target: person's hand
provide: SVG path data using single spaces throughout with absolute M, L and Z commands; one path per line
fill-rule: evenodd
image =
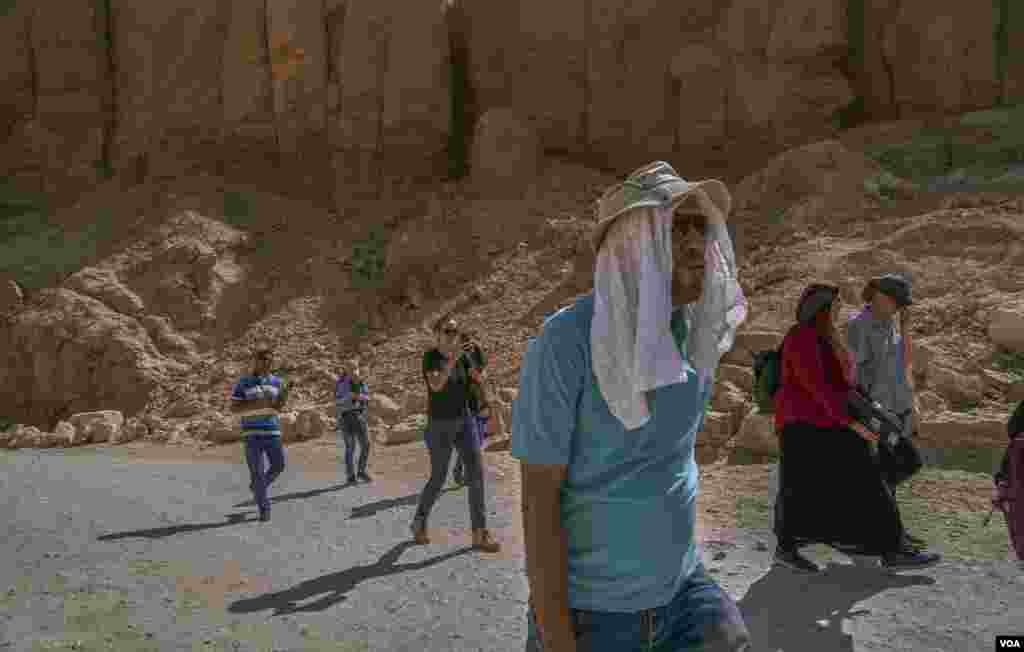
M 870 442 L 878 442 L 880 435 L 869 430 L 862 424 L 856 421 L 851 423 L 850 427 L 866 440 Z

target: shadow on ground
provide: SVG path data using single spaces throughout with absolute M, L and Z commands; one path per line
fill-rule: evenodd
M 346 594 L 363 581 L 428 567 L 471 551 L 473 547 L 466 547 L 415 563 L 395 564 L 403 552 L 414 544 L 410 542 L 403 542 L 390 549 L 375 563 L 358 566 L 303 582 L 285 590 L 235 602 L 227 608 L 230 613 L 249 613 L 273 609 L 275 616 L 303 612 L 322 611 L 346 599 Z M 299 606 L 299 602 L 318 596 L 313 602 Z
M 227 514 L 227 520 L 222 522 L 187 524 L 115 533 L 99 536 L 97 540 L 102 541 L 109 541 L 130 538 L 142 538 L 157 539 L 180 534 L 200 531 L 220 528 L 257 520 L 250 518 L 246 518 L 246 514 L 242 513 Z
M 420 496 L 418 493 L 399 498 L 386 499 L 353 508 L 350 514 L 350 519 L 363 518 L 371 516 L 378 512 L 405 506 L 417 506 Z M 460 487 L 447 487 L 442 489 L 441 495 L 462 489 Z
M 346 488 L 358 486 L 357 485 L 345 483 L 335 485 L 319 489 L 301 492 L 297 492 L 275 496 L 271 494 L 270 499 L 272 504 L 310 498 L 327 493 L 335 492 Z M 234 505 L 234 507 L 242 507 L 255 506 L 255 501 L 251 499 Z
M 870 609 L 853 610 L 854 605 L 886 590 L 936 584 L 932 577 L 895 575 L 882 570 L 835 563 L 831 563 L 818 574 L 802 574 L 783 568 L 775 567 L 751 586 L 739 605 L 757 650 L 814 650 L 818 652 L 851 652 L 855 649 L 852 636 L 843 632 L 843 620 L 872 613 Z

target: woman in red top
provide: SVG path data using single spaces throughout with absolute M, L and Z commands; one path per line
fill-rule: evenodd
M 848 553 L 881 556 L 885 566 L 912 569 L 937 563 L 938 555 L 918 553 L 904 545 L 903 529 L 896 501 L 885 485 L 869 442 L 879 438 L 849 416 L 846 399 L 851 388 L 851 358 L 835 326 L 840 308 L 839 288 L 814 283 L 803 292 L 797 308 L 797 324 L 790 329 L 783 342 L 781 385 L 774 398 L 776 409 L 776 432 L 780 433 L 780 458 L 779 493 L 775 506 L 776 562 L 802 571 L 818 571 L 818 567 L 799 553 L 799 546 L 822 542 Z

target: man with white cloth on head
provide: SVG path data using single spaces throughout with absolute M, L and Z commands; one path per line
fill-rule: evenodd
M 701 429 L 720 357 L 732 347 L 736 330 L 746 317 L 746 302 L 737 280 L 735 256 L 726 225 L 731 199 L 725 185 L 715 180 L 685 182 L 667 163 L 656 162 L 639 169 L 603 195 L 591 243 L 597 253 L 594 289 L 548 319 L 526 354 L 512 417 L 512 454 L 520 459 L 527 574 L 530 588 L 528 652 L 627 652 L 645 650 L 748 650 L 750 636 L 734 601 L 716 584 L 703 567 L 695 538 L 698 468 L 694 457 L 695 437 Z

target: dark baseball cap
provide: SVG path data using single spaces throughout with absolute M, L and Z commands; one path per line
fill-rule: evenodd
M 886 274 L 875 279 L 877 289 L 893 299 L 902 307 L 912 305 L 911 286 L 910 281 L 899 275 L 893 274 Z

